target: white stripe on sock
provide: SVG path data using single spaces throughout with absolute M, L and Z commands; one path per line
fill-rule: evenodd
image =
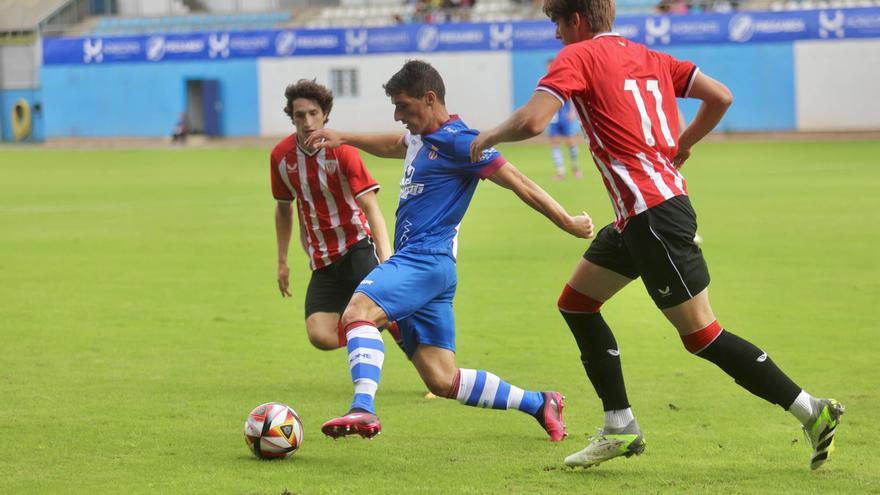
M 374 380 L 362 378 L 355 381 L 354 386 L 354 394 L 366 394 L 374 397 L 377 391 L 378 385 Z
M 349 364 L 351 369 L 358 364 L 366 364 L 382 368 L 384 361 L 384 353 L 382 350 L 365 347 L 356 347 L 349 352 Z M 347 338 L 350 344 L 356 338 L 364 340 L 376 341 L 383 344 L 381 335 L 376 327 L 364 324 L 351 329 L 347 333 Z
M 476 379 L 477 370 L 472 369 L 459 369 L 460 375 L 460 380 L 458 392 L 456 399 L 464 404 L 470 395 Z
M 492 373 L 486 372 L 486 379 L 485 384 L 477 405 L 484 408 L 491 407 L 494 402 L 496 393 L 500 382 L 500 378 Z
M 347 332 L 346 336 L 348 340 L 358 337 L 363 338 L 378 340 L 382 340 L 381 335 L 376 327 L 369 325 L 362 325 L 353 328 Z
M 524 394 L 524 390 L 515 386 L 511 385 L 507 403 L 508 405 L 508 409 L 519 409 L 520 405 L 522 399 Z
M 367 364 L 375 366 L 381 369 L 384 362 L 384 353 L 381 351 L 376 349 L 363 347 L 357 347 L 349 355 L 349 363 L 351 368 L 358 364 Z

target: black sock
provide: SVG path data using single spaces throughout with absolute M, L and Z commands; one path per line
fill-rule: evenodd
M 566 321 L 576 341 L 581 353 L 581 361 L 588 376 L 602 402 L 605 411 L 625 409 L 630 407 L 626 392 L 619 355 L 618 347 L 612 331 L 605 322 L 600 313 L 569 313 L 561 311 L 562 316 Z
M 714 363 L 734 379 L 736 383 L 755 395 L 786 409 L 791 405 L 802 390 L 786 374 L 779 369 L 766 353 L 747 341 L 724 329 L 713 342 L 696 355 Z

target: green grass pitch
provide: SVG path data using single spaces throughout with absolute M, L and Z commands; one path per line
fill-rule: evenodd
M 588 243 L 568 237 L 503 189 L 482 183 L 461 229 L 457 307 L 459 366 L 488 369 L 516 385 L 532 389 L 556 389 L 567 395 L 568 440 L 552 445 L 536 422 L 522 413 L 472 409 L 452 401 L 423 399 L 424 388 L 409 362 L 390 344 L 377 402 L 384 430 L 374 441 L 323 438 L 320 423 L 346 410 L 352 392 L 345 353 L 313 350 L 305 338 L 302 303 L 309 270 L 298 244 L 290 247 L 294 299 L 281 300 L 275 281 L 273 202 L 268 189 L 268 149 L 73 150 L 0 149 L 0 493 L 251 494 L 396 493 L 867 493 L 880 491 L 880 463 L 874 443 L 880 435 L 880 379 L 875 308 L 880 300 L 880 142 L 719 142 L 700 145 L 685 168 L 712 276 L 711 296 L 721 324 L 764 348 L 794 380 L 818 396 L 834 396 L 848 407 L 833 460 L 816 473 L 808 469 L 809 450 L 793 417 L 746 393 L 714 366 L 687 353 L 637 281 L 602 310 L 619 340 L 630 397 L 649 444 L 645 455 L 586 470 L 567 470 L 561 459 L 580 448 L 602 422 L 601 406 L 584 375 L 573 340 L 555 308 L 555 298 Z M 305 442 L 293 459 L 277 462 L 256 461 L 245 446 L 241 429 L 249 409 L 266 400 L 290 403 L 304 418 Z M 505 146 L 503 153 L 572 211 L 588 210 L 599 226 L 610 222 L 612 209 L 591 163 L 583 181 L 553 182 L 548 146 Z M 401 168 L 399 162 L 366 159 L 383 188 L 379 198 L 391 224 Z

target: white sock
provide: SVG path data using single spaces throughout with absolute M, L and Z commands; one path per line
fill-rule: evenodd
M 799 420 L 802 424 L 806 425 L 813 413 L 812 403 L 813 397 L 805 391 L 803 389 L 789 408 L 788 411 Z
M 562 168 L 564 172 L 564 166 L 563 157 L 560 148 L 557 146 L 552 146 L 551 156 L 555 166 L 558 172 Z
M 613 429 L 620 429 L 625 427 L 632 421 L 635 419 L 631 408 L 625 408 L 627 409 L 605 411 L 604 430 Z
M 578 159 L 579 150 L 577 145 L 572 145 L 574 146 L 569 146 L 569 155 L 571 163 L 571 167 L 574 171 L 578 169 L 577 163 Z

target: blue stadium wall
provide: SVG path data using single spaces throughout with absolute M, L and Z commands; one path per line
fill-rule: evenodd
M 451 111 L 461 111 L 468 124 L 480 128 L 495 124 L 530 97 L 539 78 L 560 46 L 548 21 L 537 22 L 308 30 L 248 31 L 221 33 L 191 33 L 142 36 L 44 39 L 44 63 L 41 69 L 42 131 L 46 137 L 101 136 L 167 136 L 186 104 L 186 79 L 218 79 L 221 87 L 221 134 L 226 136 L 279 135 L 291 132 L 290 120 L 281 113 L 284 85 L 304 76 L 329 85 L 334 69 L 355 69 L 360 75 L 361 95 L 337 98 L 331 124 L 354 130 L 376 131 L 399 130 L 381 85 L 407 58 L 422 58 L 434 63 L 445 77 Z M 726 83 L 734 93 L 735 103 L 718 128 L 723 131 L 880 130 L 880 99 L 865 97 L 874 92 L 873 82 L 880 79 L 880 8 L 817 11 L 622 18 L 615 27 L 625 36 L 698 64 L 705 73 Z M 697 101 L 680 101 L 686 118 L 694 117 Z
M 42 95 L 45 117 L 45 134 L 50 138 L 86 136 L 99 137 L 126 136 L 157 137 L 170 135 L 179 116 L 186 108 L 186 81 L 190 79 L 218 79 L 221 87 L 221 134 L 229 136 L 259 135 L 257 73 L 255 59 L 219 61 L 187 61 L 155 63 L 124 63 L 108 65 L 44 65 L 41 69 Z

